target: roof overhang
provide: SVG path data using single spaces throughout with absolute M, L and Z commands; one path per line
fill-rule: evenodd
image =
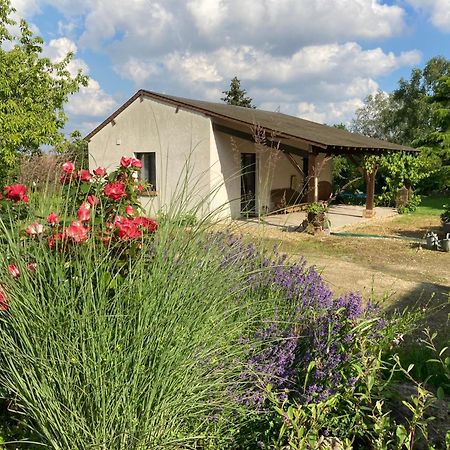
M 378 154 L 401 151 L 408 152 L 415 152 L 419 151 L 410 147 L 401 146 L 359 135 L 362 145 L 334 145 L 307 138 L 267 126 L 263 126 L 250 119 L 251 113 L 258 110 L 249 110 L 248 119 L 242 119 L 242 110 L 239 118 L 222 113 L 217 109 L 223 110 L 225 105 L 220 105 L 220 108 L 207 107 L 203 105 L 217 105 L 204 102 L 178 98 L 144 90 L 140 90 L 85 137 L 88 141 L 103 128 L 111 122 L 130 105 L 139 98 L 148 98 L 169 105 L 189 111 L 199 113 L 211 119 L 215 130 L 248 140 L 252 137 L 255 142 L 254 136 L 255 130 L 259 133 L 264 133 L 265 139 L 272 145 L 277 145 L 283 151 L 304 156 L 310 153 L 344 154 Z M 322 130 L 329 131 L 330 127 L 309 122 Z M 358 140 L 358 135 L 347 133 L 354 140 Z M 294 120 L 298 119 L 286 115 L 282 117 L 289 117 Z M 393 148 L 382 147 L 384 144 Z M 368 143 L 374 146 L 366 145 Z

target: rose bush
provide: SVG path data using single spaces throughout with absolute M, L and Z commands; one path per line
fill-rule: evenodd
M 84 168 L 77 171 L 75 164 L 69 161 L 62 164 L 60 181 L 63 188 L 62 195 L 68 200 L 61 211 L 48 213 L 46 220 L 37 220 L 34 216 L 25 225 L 22 230 L 27 239 L 46 241 L 49 248 L 66 253 L 72 253 L 83 248 L 76 248 L 91 241 L 110 246 L 119 268 L 125 266 L 127 258 L 141 248 L 143 239 L 151 238 L 159 226 L 155 220 L 141 215 L 141 207 L 137 198 L 138 192 L 143 188 L 136 175 L 143 165 L 135 158 L 122 157 L 120 166 L 109 175 L 104 167 L 99 167 L 90 172 Z M 14 227 L 20 226 L 29 214 L 27 186 L 20 184 L 13 184 L 4 187 L 3 192 L 0 196 L 0 209 L 4 224 Z M 8 299 L 3 287 L 0 293 L 0 310 L 4 311 L 8 310 Z M 24 242 L 24 260 L 30 260 L 28 252 L 29 244 Z M 7 266 L 11 275 L 13 266 L 18 277 L 18 269 L 14 262 Z M 29 268 L 36 267 L 36 261 L 28 261 Z
M 47 224 L 40 223 L 35 221 L 26 226 L 25 231 L 29 237 L 46 237 L 50 247 L 68 248 L 73 243 L 78 244 L 86 242 L 90 239 L 100 241 L 104 243 L 132 243 L 139 246 L 139 240 L 151 235 L 157 230 L 157 221 L 140 215 L 141 209 L 137 196 L 142 187 L 136 175 L 142 166 L 140 161 L 131 157 L 122 157 L 119 168 L 108 175 L 105 168 L 99 167 L 90 172 L 85 169 L 76 170 L 75 164 L 71 162 L 65 162 L 62 166 L 62 174 L 60 180 L 64 188 L 63 195 L 71 202 L 65 205 L 66 210 L 58 213 L 52 211 L 47 218 Z M 13 202 L 28 202 L 27 189 L 24 185 L 13 185 L 5 188 L 7 199 Z

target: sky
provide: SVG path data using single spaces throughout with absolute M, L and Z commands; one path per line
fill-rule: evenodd
M 380 89 L 387 92 L 394 90 L 401 77 L 408 78 L 413 67 L 423 67 L 431 57 L 440 55 L 450 59 L 450 0 L 11 0 L 17 17 L 24 17 L 45 42 L 44 53 L 53 60 L 59 60 L 70 51 L 75 55 L 70 67 L 73 74 L 80 69 L 91 77 L 89 85 L 71 97 L 66 107 L 68 117 L 67 132 L 77 129 L 86 135 L 139 89 L 209 101 L 219 101 L 233 77 L 237 76 L 258 108 L 281 112 L 326 124 L 349 123 L 358 107 L 362 106 L 364 98 Z

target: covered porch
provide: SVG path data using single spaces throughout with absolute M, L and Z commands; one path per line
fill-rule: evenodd
M 240 161 L 240 207 L 236 205 L 233 217 L 248 217 L 252 215 L 260 217 L 270 217 L 272 222 L 284 222 L 286 218 L 271 217 L 275 213 L 298 213 L 306 204 L 321 201 L 328 201 L 333 197 L 331 168 L 332 158 L 338 155 L 345 155 L 356 167 L 366 182 L 365 207 L 353 208 L 349 217 L 370 218 L 376 215 L 383 215 L 382 210 L 375 207 L 375 180 L 378 167 L 374 165 L 368 169 L 364 164 L 366 155 L 380 155 L 390 152 L 410 152 L 414 149 L 352 133 L 336 128 L 310 122 L 277 113 L 272 117 L 266 117 L 257 124 L 252 125 L 219 119 L 213 120 L 213 130 L 215 135 L 232 143 L 240 142 L 244 143 L 239 153 Z M 267 156 L 275 152 L 279 155 L 278 159 Z M 264 170 L 264 164 L 273 167 Z M 238 209 L 240 214 L 235 214 Z M 295 222 L 299 224 L 296 217 Z

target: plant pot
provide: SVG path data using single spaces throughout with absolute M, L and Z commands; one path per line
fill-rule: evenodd
M 443 239 L 441 242 L 441 247 L 444 252 L 450 252 L 450 239 Z
M 307 216 L 308 223 L 312 225 L 316 231 L 324 228 L 326 219 L 325 217 L 325 213 L 317 213 L 309 212 Z
M 442 228 L 443 226 L 443 231 L 445 235 L 448 233 L 450 233 L 450 222 L 444 222 Z

